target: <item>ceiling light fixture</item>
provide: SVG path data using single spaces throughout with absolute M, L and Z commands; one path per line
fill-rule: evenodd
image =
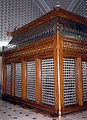
M 56 7 L 60 7 L 60 3 L 58 1 L 56 4 Z
M 0 41 L 0 47 L 5 46 L 7 46 L 9 42 L 10 41 Z

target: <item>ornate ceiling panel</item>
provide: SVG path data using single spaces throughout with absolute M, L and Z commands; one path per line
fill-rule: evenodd
M 58 5 L 59 4 L 61 8 L 67 9 L 72 1 L 73 0 L 45 0 L 45 1 L 52 10 L 56 5 Z
M 77 2 L 81 4 L 77 5 L 75 5 L 76 3 L 74 2 L 73 1 L 75 1 L 76 0 L 0 0 L 0 44 L 1 46 L 6 44 L 13 38 L 7 37 L 7 31 L 13 31 L 17 26 L 17 28 L 21 27 L 26 24 L 37 18 L 41 16 L 47 12 L 52 9 L 57 5 L 60 5 L 61 8 L 68 9 L 70 6 L 72 2 L 74 3 L 74 11 L 78 14 L 80 14 L 84 16 L 87 16 L 87 0 L 77 0 Z M 75 8 L 76 6 L 78 8 Z
M 2 44 L 4 45 L 10 41 L 12 39 L 8 37 L 7 36 L 7 31 L 13 31 L 16 27 L 18 28 L 28 23 L 37 18 L 43 14 L 42 12 L 32 0 L 0 0 L 0 4 L 1 2 L 0 7 L 1 10 L 0 15 L 0 41 L 4 41 L 3 42 Z

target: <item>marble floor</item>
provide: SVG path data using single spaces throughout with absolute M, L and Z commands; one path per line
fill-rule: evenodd
M 87 110 L 82 111 L 78 112 L 77 112 L 70 114 L 65 115 L 60 118 L 56 117 L 58 118 L 52 118 L 40 113 L 38 113 L 28 109 L 26 109 L 18 105 L 13 104 L 5 101 L 0 100 L 0 120 L 87 120 Z

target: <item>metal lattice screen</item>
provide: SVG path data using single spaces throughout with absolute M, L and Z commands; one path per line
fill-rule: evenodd
M 27 99 L 35 101 L 35 61 L 30 61 L 28 62 L 27 63 Z
M 83 101 L 86 102 L 87 100 L 87 61 L 82 61 L 82 74 L 83 86 Z
M 21 70 L 21 63 L 15 63 L 15 96 L 17 97 L 21 97 L 21 93 L 22 83 L 22 77 L 21 73 L 22 75 Z
M 65 106 L 68 105 L 76 104 L 76 81 L 75 66 L 75 59 L 71 58 L 63 58 L 63 70 L 64 84 L 64 104 Z
M 9 95 L 10 95 L 11 85 L 11 64 L 7 64 L 6 67 L 6 94 Z
M 46 104 L 53 105 L 55 104 L 55 95 L 54 90 L 55 92 L 54 87 L 54 59 L 52 58 L 48 58 L 50 59 L 42 59 L 41 63 L 42 75 L 42 102 Z

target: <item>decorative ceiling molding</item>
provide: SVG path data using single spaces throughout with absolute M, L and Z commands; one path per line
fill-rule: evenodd
M 83 0 L 80 0 L 80 1 L 76 7 L 76 9 L 74 11 L 75 13 L 76 11 L 79 7 Z
M 51 11 L 51 10 L 47 4 L 44 0 L 33 0 L 34 3 L 40 8 L 43 13 L 47 13 L 47 12 Z
M 82 2 L 84 0 L 73 0 L 67 9 L 68 11 L 75 12 L 79 6 Z

